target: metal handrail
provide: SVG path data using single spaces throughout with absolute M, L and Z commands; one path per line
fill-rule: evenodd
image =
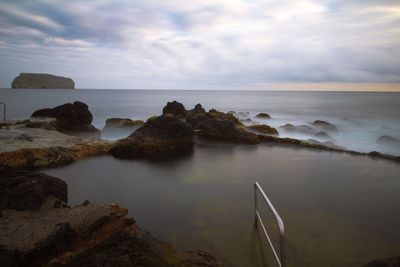
M 0 105 L 3 105 L 3 121 L 6 122 L 6 104 L 2 102 L 0 102 Z
M 283 221 L 271 202 L 268 198 L 259 184 L 256 181 L 254 184 L 254 190 L 255 212 L 255 228 L 257 228 L 259 220 L 262 227 L 264 233 L 273 252 L 277 262 L 280 267 L 286 267 L 286 251 L 285 242 L 284 229 L 284 225 Z M 258 199 L 257 192 L 260 191 L 261 195 L 266 202 L 270 210 L 273 214 L 277 222 L 279 229 L 280 244 L 279 257 L 276 251 L 268 234 L 258 211 Z

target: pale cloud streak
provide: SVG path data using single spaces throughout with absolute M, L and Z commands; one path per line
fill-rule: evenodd
M 368 83 L 400 83 L 400 4 L 396 1 L 324 1 L 304 0 L 266 1 L 218 0 L 208 1 L 200 0 L 186 1 L 178 0 L 160 1 L 154 0 L 124 1 L 76 1 L 34 0 L 30 1 L 0 1 L 0 33 L 1 87 L 8 87 L 11 80 L 20 72 L 49 72 L 73 77 L 80 88 L 161 88 L 194 89 L 231 88 L 252 89 L 263 84 L 280 83 L 345 82 Z

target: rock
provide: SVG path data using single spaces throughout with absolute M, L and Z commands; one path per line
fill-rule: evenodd
M 278 131 L 274 128 L 270 126 L 263 124 L 261 125 L 253 125 L 246 127 L 249 129 L 259 133 L 270 135 L 279 135 Z
M 321 131 L 319 132 L 314 134 L 314 136 L 321 140 L 329 141 L 334 142 L 335 142 L 335 139 L 333 138 L 328 134 L 325 132 Z
M 185 116 L 186 112 L 184 105 L 176 101 L 172 101 L 174 102 L 168 102 L 166 106 L 163 109 L 163 115 L 170 114 L 176 115 L 180 115 Z
M 376 141 L 377 144 L 387 146 L 400 146 L 400 139 L 395 138 L 390 136 L 384 135 L 382 136 L 380 136 Z
M 375 260 L 372 261 L 367 264 L 363 265 L 363 267 L 400 267 L 400 256 L 396 256 L 389 258 L 385 259 L 381 259 Z
M 48 108 L 38 110 L 33 113 L 30 117 L 42 117 L 55 118 L 57 121 L 57 130 L 65 132 L 92 132 L 99 133 L 99 131 L 93 126 L 91 124 L 93 117 L 86 104 L 76 101 L 77 102 L 64 104 L 50 109 Z
M 301 125 L 295 126 L 289 123 L 282 126 L 280 126 L 280 128 L 288 132 L 292 132 L 299 133 L 312 136 L 319 139 L 318 140 L 335 142 L 335 139 L 325 132 L 314 128 L 308 125 Z
M 220 141 L 228 142 L 233 143 L 252 144 L 256 144 L 260 142 L 259 138 L 256 134 L 246 131 L 243 126 L 236 124 L 234 120 L 209 118 L 204 120 L 199 123 L 199 136 L 203 138 Z
M 44 174 L 36 173 L 32 173 L 24 171 L 2 171 L 0 174 L 0 211 L 8 209 L 21 210 L 40 209 L 49 197 L 53 197 L 67 204 L 67 184 L 63 181 L 57 178 Z
M 169 156 L 176 156 L 193 151 L 194 139 L 194 132 L 191 126 L 184 120 L 172 115 L 165 115 L 147 121 L 142 127 L 137 130 L 127 138 L 121 140 L 109 151 L 114 157 L 123 158 L 149 157 L 153 158 Z
M 250 113 L 248 112 L 238 112 L 238 115 L 244 117 L 248 117 Z
M 271 117 L 269 114 L 265 113 L 258 113 L 256 116 L 256 118 L 265 119 L 270 119 Z
M 73 80 L 69 78 L 47 74 L 24 73 L 20 73 L 20 75 L 14 79 L 11 85 L 12 88 L 23 88 L 44 89 L 74 89 L 75 85 Z
M 0 129 L 0 167 L 15 168 L 31 168 L 55 166 L 65 164 L 89 156 L 96 155 L 108 152 L 114 142 L 91 138 L 85 138 L 66 135 L 56 131 L 52 131 L 39 128 L 33 128 L 27 127 L 23 124 L 15 124 L 6 129 Z
M 127 118 L 110 118 L 106 120 L 105 128 L 115 128 L 132 127 L 136 127 L 141 126 L 145 123 L 144 122 L 143 120 L 134 120 Z
M 191 109 L 192 114 L 202 114 L 206 113 L 206 110 L 204 109 L 200 103 L 198 105 L 197 103 L 192 111 Z
M 21 266 L 136 266 L 150 267 L 155 266 L 177 267 L 182 266 L 192 267 L 203 266 L 218 266 L 218 262 L 211 254 L 199 251 L 193 252 L 183 252 L 177 250 L 167 243 L 156 239 L 150 234 L 142 230 L 132 218 L 127 218 L 127 210 L 115 205 L 108 205 L 88 204 L 67 208 L 33 211 L 9 211 L 0 218 L 0 238 L 1 246 L 0 255 L 5 256 L 9 263 Z
M 334 125 L 328 122 L 321 120 L 316 120 L 311 123 L 312 125 L 326 130 L 333 131 L 337 131 L 337 127 Z
M 231 121 L 237 124 L 240 124 L 240 120 L 231 114 L 224 113 L 216 110 L 217 109 L 210 109 L 208 113 L 210 117 L 215 119 L 222 120 L 226 120 Z

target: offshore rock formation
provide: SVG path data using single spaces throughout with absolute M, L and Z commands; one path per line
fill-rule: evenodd
M 98 136 L 99 132 L 95 127 L 91 125 L 93 117 L 86 104 L 78 101 L 73 102 L 75 103 L 68 103 L 52 108 L 46 108 L 38 110 L 32 113 L 31 117 L 36 118 L 36 117 L 45 118 L 54 118 L 58 121 L 55 125 L 55 130 L 69 133 L 80 132 L 88 132 Z
M 384 136 L 380 136 L 376 141 L 377 144 L 385 146 L 398 147 L 400 147 L 400 139 L 395 138 L 387 135 L 382 135 Z
M 183 120 L 169 113 L 168 114 L 151 119 L 149 119 L 146 123 L 127 138 L 120 140 L 110 151 L 114 157 L 123 158 L 152 157 L 160 157 L 184 154 L 192 151 L 194 144 L 194 133 L 192 127 Z
M 325 130 L 332 131 L 337 131 L 337 126 L 328 122 L 321 120 L 316 120 L 311 123 L 311 124 L 316 127 L 318 127 Z
M 269 114 L 265 113 L 260 113 L 256 115 L 256 118 L 265 119 L 270 119 L 271 117 Z
M 69 78 L 47 74 L 25 73 L 20 73 L 20 75 L 14 79 L 11 85 L 12 88 L 22 88 L 43 89 L 75 89 L 75 85 L 73 80 Z
M 61 186 L 61 200 L 57 192 L 53 194 L 46 190 L 39 191 L 34 187 L 26 186 L 37 180 L 47 182 L 41 183 L 41 189 L 50 188 L 45 185 L 61 184 L 58 178 L 41 174 L 22 172 L 15 173 L 9 172 L 0 172 L 1 181 L 8 180 L 5 190 L 14 188 L 12 180 L 16 177 L 26 195 L 25 199 L 35 199 L 39 195 L 41 201 L 48 195 L 48 200 L 38 208 L 39 202 L 34 207 L 27 202 L 22 202 L 19 211 L 9 209 L 3 210 L 0 219 L 0 263 L 1 267 L 22 266 L 96 266 L 179 267 L 219 266 L 217 261 L 209 252 L 199 251 L 193 251 L 187 252 L 179 251 L 167 243 L 156 239 L 150 234 L 144 231 L 138 226 L 133 218 L 127 217 L 127 210 L 114 204 L 110 205 L 91 204 L 87 200 L 81 205 L 71 208 L 66 205 L 61 206 L 48 205 L 49 200 L 57 200 L 61 202 L 65 200 L 65 187 Z M 6 197 L 14 199 L 20 196 L 21 191 L 11 190 Z M 3 191 L 0 195 L 0 199 L 4 199 Z

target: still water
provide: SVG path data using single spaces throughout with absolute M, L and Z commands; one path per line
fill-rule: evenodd
M 83 160 L 67 166 L 44 170 L 49 174 L 64 179 L 69 185 L 69 202 L 76 205 L 87 199 L 100 203 L 117 203 L 129 209 L 130 215 L 135 218 L 138 224 L 158 238 L 166 240 L 182 249 L 205 249 L 217 256 L 224 266 L 241 267 L 255 267 L 276 266 L 264 237 L 253 228 L 254 216 L 253 183 L 256 179 L 264 189 L 284 220 L 287 233 L 287 252 L 289 266 L 298 267 L 343 266 L 361 266 L 372 259 L 397 255 L 400 251 L 400 164 L 365 157 L 280 146 L 261 145 L 255 146 L 238 146 L 203 143 L 197 145 L 193 154 L 184 158 L 163 161 L 129 160 L 116 160 L 109 155 Z M 264 205 L 260 205 L 263 218 L 268 225 L 268 230 L 276 237 L 273 219 Z

